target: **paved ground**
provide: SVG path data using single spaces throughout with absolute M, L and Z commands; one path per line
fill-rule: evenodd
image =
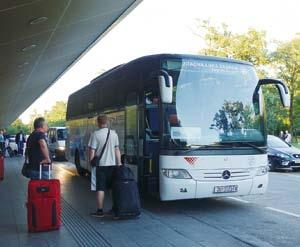
M 65 246 L 162 246 L 218 246 L 223 247 L 246 246 L 269 246 L 300 247 L 300 173 L 271 173 L 268 193 L 263 196 L 250 196 L 239 198 L 192 200 L 173 202 L 159 202 L 151 199 L 143 200 L 143 209 L 142 216 L 138 220 L 115 221 L 108 217 L 101 219 L 90 218 L 88 213 L 94 209 L 94 195 L 89 190 L 89 178 L 78 177 L 71 163 L 57 163 L 53 174 L 61 180 L 63 201 L 63 225 L 60 231 L 35 234 L 28 234 L 26 227 L 26 211 L 24 205 L 26 197 L 27 180 L 21 176 L 19 171 L 22 165 L 22 159 L 15 160 L 6 160 L 6 176 L 4 181 L 0 183 L 0 246 Z M 106 209 L 111 208 L 108 203 Z

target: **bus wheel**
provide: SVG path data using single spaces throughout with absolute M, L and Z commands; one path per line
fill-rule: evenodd
M 76 150 L 75 155 L 75 163 L 78 175 L 81 176 L 85 176 L 86 174 L 86 173 L 85 169 L 81 167 L 80 163 L 80 159 L 79 152 L 80 151 Z

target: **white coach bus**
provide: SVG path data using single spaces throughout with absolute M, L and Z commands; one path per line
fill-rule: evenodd
M 266 149 L 266 138 L 265 113 L 261 85 L 274 84 L 277 88 L 284 106 L 289 107 L 289 90 L 282 81 L 270 79 L 258 79 L 253 66 L 249 63 L 225 58 L 186 55 L 162 54 L 143 57 L 116 67 L 94 79 L 89 85 L 72 94 L 69 98 L 67 110 L 67 123 L 69 130 L 69 136 L 67 142 L 67 152 L 69 161 L 74 161 L 79 174 L 83 175 L 90 169 L 87 159 L 87 145 L 91 132 L 96 129 L 96 116 L 101 113 L 106 113 L 110 120 L 110 128 L 115 129 L 119 136 L 121 152 L 126 155 L 126 164 L 130 166 L 134 172 L 141 192 L 145 194 L 158 195 L 161 201 L 169 200 L 262 194 L 266 191 L 268 183 L 268 163 Z

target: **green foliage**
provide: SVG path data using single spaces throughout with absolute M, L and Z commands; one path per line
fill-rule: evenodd
M 293 124 L 294 129 L 294 133 L 298 136 L 300 135 L 300 95 L 296 95 L 298 96 L 295 96 L 294 101 L 294 116 L 293 120 L 294 126 Z
M 289 129 L 289 121 L 288 117 L 289 111 L 286 109 L 282 107 L 281 101 L 277 89 L 271 86 L 265 86 L 263 89 L 264 99 L 266 107 L 266 115 L 268 131 L 269 134 L 278 135 L 281 130 L 283 131 Z
M 272 61 L 276 66 L 279 70 L 278 75 L 287 82 L 289 87 L 291 91 L 297 90 L 299 88 L 300 78 L 300 40 L 299 38 L 283 43 L 284 42 L 279 43 L 277 50 L 272 55 Z
M 7 132 L 12 135 L 16 135 L 21 129 L 24 133 L 25 134 L 30 134 L 30 130 L 29 126 L 23 123 L 21 119 L 19 119 L 15 120 L 7 129 Z
M 272 53 L 268 51 L 266 36 L 266 32 L 256 30 L 252 28 L 248 29 L 245 33 L 233 33 L 225 23 L 218 27 L 211 25 L 209 21 L 202 21 L 198 20 L 198 28 L 205 32 L 203 38 L 206 44 L 206 48 L 202 49 L 199 53 L 206 55 L 228 57 L 251 62 L 256 67 L 259 77 L 266 77 L 267 73 L 266 68 L 273 68 L 280 78 L 284 79 L 288 84 L 291 94 L 291 107 L 289 111 L 282 108 L 277 90 L 273 87 L 264 87 L 264 95 L 267 112 L 267 124 L 268 132 L 275 134 L 282 130 L 290 128 L 292 133 L 300 133 L 300 91 L 299 87 L 300 81 L 300 39 L 295 39 L 285 43 L 279 43 L 276 52 Z
M 58 120 L 56 121 L 52 121 L 48 122 L 49 127 L 65 127 L 66 125 L 66 121 L 64 120 Z
M 49 112 L 45 112 L 45 117 L 47 120 L 50 126 L 65 126 L 65 121 L 66 113 L 67 103 L 63 101 L 57 101 L 52 107 L 50 111 Z
M 38 113 L 36 109 L 34 109 L 32 113 L 30 115 L 30 119 L 29 124 L 28 124 L 31 131 L 33 131 L 33 124 L 35 119 L 39 117 L 42 117 L 42 114 Z
M 25 134 L 31 134 L 29 133 L 33 131 L 33 123 L 36 118 L 41 117 L 45 117 L 50 127 L 61 126 L 65 126 L 66 124 L 66 119 L 65 121 L 67 103 L 62 101 L 57 101 L 50 110 L 49 112 L 45 112 L 44 115 L 37 112 L 36 108 L 33 111 L 30 115 L 30 119 L 29 124 L 24 124 L 21 119 L 18 119 L 13 122 L 7 129 L 8 133 L 14 135 L 19 132 L 21 128 Z
M 226 57 L 238 59 L 250 62 L 257 67 L 268 64 L 269 60 L 266 37 L 266 33 L 262 31 L 258 31 L 252 28 L 248 29 L 246 33 L 239 34 L 231 32 L 227 25 L 223 23 L 220 27 L 216 27 L 211 25 L 209 21 L 202 21 L 198 20 L 198 27 L 204 29 L 204 40 L 206 44 L 206 48 L 202 49 L 200 52 L 201 54 L 208 55 Z
M 290 103 L 291 105 L 289 113 L 290 129 L 291 133 L 296 134 L 294 133 L 299 132 L 299 97 L 300 75 L 300 38 L 283 43 L 279 43 L 277 50 L 272 55 L 272 60 L 273 64 L 277 67 L 278 71 L 278 76 L 284 80 L 287 83 L 290 90 L 291 98 Z

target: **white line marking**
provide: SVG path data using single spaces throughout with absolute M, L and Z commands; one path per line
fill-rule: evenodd
M 76 176 L 76 174 L 66 169 L 61 167 L 56 167 L 59 168 L 61 170 L 62 170 L 67 173 L 73 176 Z
M 271 207 L 263 207 L 266 209 L 279 213 L 291 216 L 298 218 L 300 218 L 300 214 L 297 214 L 293 213 L 283 210 Z M 247 204 L 251 203 L 252 202 L 248 201 L 238 198 L 234 197 L 228 197 L 228 199 L 235 200 L 235 201 Z
M 270 210 L 284 214 L 298 218 L 300 218 L 300 215 L 298 214 L 293 213 L 283 210 L 278 209 L 271 207 L 264 207 L 269 210 Z
M 247 204 L 251 202 L 238 198 L 234 197 L 227 197 L 232 200 L 233 200 Z

